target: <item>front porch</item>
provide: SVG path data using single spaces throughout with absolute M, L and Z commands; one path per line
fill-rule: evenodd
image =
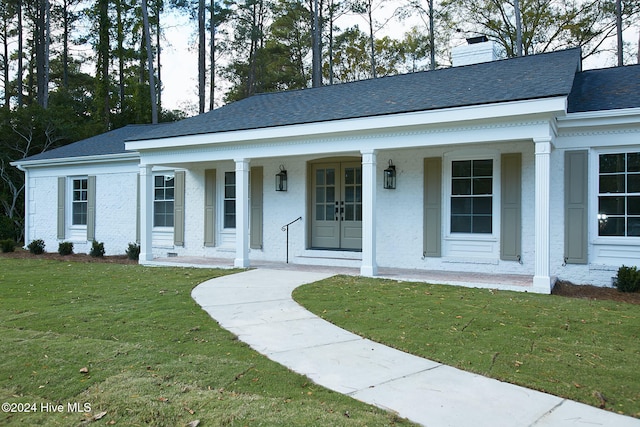
M 512 274 L 494 274 L 410 269 L 379 267 L 376 278 L 437 284 L 443 284 L 468 287 L 507 290 L 523 292 L 536 292 L 533 286 L 533 276 Z M 170 257 L 155 258 L 149 261 L 141 261 L 141 265 L 154 266 L 161 266 L 234 269 L 234 259 L 228 258 L 215 258 L 184 256 Z M 360 268 L 277 262 L 269 261 L 252 261 L 251 268 L 279 270 L 284 270 L 318 272 L 327 272 L 339 275 L 345 275 L 360 276 Z

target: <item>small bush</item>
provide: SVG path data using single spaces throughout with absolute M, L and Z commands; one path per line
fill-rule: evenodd
M 59 246 L 58 251 L 59 254 L 64 256 L 69 255 L 73 253 L 73 243 L 71 242 L 60 242 Z
M 103 242 L 92 241 L 92 247 L 90 251 L 90 256 L 95 257 L 103 257 L 105 253 L 104 244 Z
M 14 240 L 12 239 L 8 239 L 0 241 L 0 246 L 1 250 L 5 253 L 10 252 L 14 252 L 15 250 L 16 244 Z
M 617 276 L 615 281 L 615 285 L 620 291 L 625 292 L 636 292 L 640 291 L 640 273 L 635 266 L 629 267 L 623 265 L 619 268 Z
M 128 257 L 128 259 L 133 260 L 139 260 L 140 251 L 140 247 L 138 244 L 134 243 L 129 243 L 128 248 L 126 251 L 126 253 Z
M 36 239 L 29 243 L 27 247 L 30 253 L 37 255 L 43 254 L 45 249 L 45 244 L 43 240 L 41 239 Z

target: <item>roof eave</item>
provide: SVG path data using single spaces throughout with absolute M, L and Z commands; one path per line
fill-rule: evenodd
M 562 116 L 566 114 L 567 94 L 543 98 L 520 100 L 489 104 L 471 105 L 433 110 L 427 110 L 326 121 L 269 127 L 177 136 L 153 139 L 129 141 L 124 143 L 128 151 L 162 150 L 178 147 L 194 146 L 287 138 L 313 137 L 329 134 L 359 132 L 373 132 L 387 129 L 420 125 L 445 124 L 500 118 L 509 118 L 517 116 L 546 114 L 550 116 Z
M 10 163 L 11 165 L 16 167 L 21 170 L 28 168 L 46 167 L 63 165 L 68 166 L 78 164 L 105 163 L 110 162 L 133 161 L 139 161 L 140 155 L 136 152 L 127 152 L 125 153 L 109 154 L 88 156 L 66 157 L 48 159 L 30 160 L 23 161 L 19 160 Z

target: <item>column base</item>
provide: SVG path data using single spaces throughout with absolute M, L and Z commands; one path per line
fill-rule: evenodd
M 250 266 L 250 260 L 248 259 L 236 258 L 234 261 L 234 267 L 237 268 L 249 268 Z
M 550 294 L 554 283 L 556 283 L 554 279 L 548 276 L 533 276 L 533 291 L 537 293 L 546 294 Z
M 377 266 L 361 266 L 360 273 L 361 276 L 368 277 L 375 277 L 377 274 Z

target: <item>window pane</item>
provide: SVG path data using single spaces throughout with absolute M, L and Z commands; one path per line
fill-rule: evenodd
M 620 193 L 625 192 L 625 187 L 624 183 L 625 175 L 623 174 L 617 174 L 613 175 L 601 175 L 599 181 L 599 193 Z
M 600 155 L 599 163 L 599 167 L 600 173 L 606 173 L 625 172 L 625 154 L 606 154 L 604 155 Z
M 453 161 L 452 164 L 452 177 L 471 177 L 471 161 Z
M 478 177 L 491 177 L 493 174 L 493 161 L 490 159 L 486 160 L 477 160 L 473 161 L 473 176 Z
M 629 218 L 628 219 L 628 226 L 627 235 L 630 236 L 640 236 L 640 217 L 631 217 Z
M 640 197 L 636 196 L 632 197 L 628 197 L 627 200 L 627 215 L 640 215 Z
M 472 233 L 492 233 L 492 223 L 491 216 L 473 216 L 473 222 Z
M 452 179 L 452 195 L 471 195 L 471 179 Z
M 356 175 L 356 184 L 361 184 L 362 182 L 362 170 L 361 168 L 357 168 L 355 169 Z
M 475 195 L 492 194 L 492 178 L 475 178 L 473 181 L 473 194 Z
M 327 203 L 331 203 L 335 202 L 335 188 L 333 187 L 327 187 L 326 190 L 326 201 Z
M 362 221 L 362 206 L 361 204 L 357 204 L 356 207 L 356 221 Z
M 482 197 L 478 198 L 473 198 L 473 213 L 477 215 L 477 214 L 486 215 L 492 215 L 492 197 Z
M 325 220 L 330 221 L 334 221 L 335 219 L 335 208 L 331 205 L 326 205 L 325 209 L 326 215 Z
M 640 174 L 629 174 L 627 177 L 627 193 L 636 193 L 640 192 Z
M 345 205 L 344 219 L 347 221 L 353 221 L 355 216 L 355 212 L 354 205 L 347 205 L 346 207 Z
M 235 208 L 236 208 L 235 204 L 235 200 L 224 200 L 224 228 L 235 228 L 236 224 Z
M 232 184 L 234 187 L 236 182 L 235 177 L 235 172 L 225 172 L 225 185 L 227 185 L 231 186 Z
M 325 205 L 323 204 L 317 204 L 316 207 L 316 220 L 323 220 L 325 219 L 324 215 L 325 211 Z
M 345 168 L 345 184 L 348 185 L 353 185 L 355 182 L 355 173 L 354 168 Z
M 627 171 L 630 172 L 640 172 L 640 153 L 628 153 L 627 156 Z
M 451 217 L 451 233 L 471 233 L 471 216 L 453 215 Z
M 610 215 L 625 215 L 625 197 L 603 197 L 605 196 L 599 198 L 599 213 Z
M 335 184 L 335 170 L 331 168 L 326 170 L 326 184 L 330 186 L 336 185 Z
M 316 172 L 316 185 L 324 185 L 325 181 L 325 170 L 323 169 L 317 169 Z
M 235 185 L 231 186 L 225 186 L 225 198 L 230 199 L 235 199 L 236 195 L 236 189 Z
M 154 186 L 157 187 L 164 187 L 164 176 L 155 176 L 154 179 Z
M 317 187 L 316 190 L 316 203 L 324 203 L 325 201 L 325 191 L 324 187 Z
M 354 200 L 354 187 L 345 187 L 345 201 L 348 203 L 352 203 Z
M 86 225 L 87 219 L 87 202 L 74 202 L 72 205 L 72 225 Z
M 355 188 L 356 192 L 356 202 L 360 203 L 361 201 L 362 203 L 362 190 L 361 186 L 358 186 Z
M 625 236 L 625 222 L 624 218 L 618 217 L 608 217 L 605 221 L 601 222 L 600 227 L 600 236 Z
M 472 199 L 468 197 L 464 197 L 460 198 L 452 198 L 451 203 L 451 211 L 453 215 L 467 214 L 467 215 L 471 214 Z

